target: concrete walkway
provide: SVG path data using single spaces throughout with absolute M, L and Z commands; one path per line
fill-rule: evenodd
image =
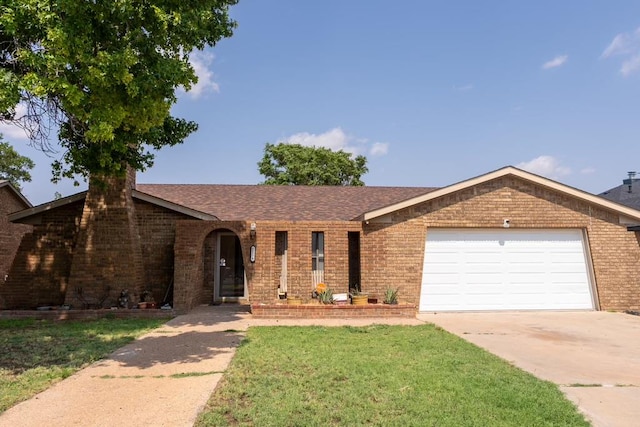
M 313 319 L 269 320 L 253 319 L 246 306 L 202 306 L 185 315 L 179 316 L 157 329 L 113 353 L 109 358 L 91 365 L 34 397 L 11 408 L 0 415 L 0 427 L 26 427 L 52 425 L 93 427 L 121 425 L 131 427 L 152 425 L 169 427 L 192 426 L 198 414 L 204 407 L 231 360 L 244 332 L 249 326 L 270 325 L 319 325 L 332 326 L 347 325 L 360 326 L 376 323 L 401 324 L 422 324 L 418 319 Z
M 557 384 L 569 399 L 573 401 L 595 426 L 611 427 L 640 426 L 640 317 L 621 313 L 599 312 L 584 312 L 453 313 L 419 314 L 418 319 L 433 323 L 493 353 L 540 378 Z

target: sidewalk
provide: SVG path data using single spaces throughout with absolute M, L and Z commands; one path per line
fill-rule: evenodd
M 246 306 L 201 306 L 185 315 L 179 316 L 157 329 L 115 352 L 108 358 L 90 366 L 32 398 L 11 408 L 0 415 L 0 427 L 28 427 L 46 425 L 95 427 L 121 425 L 133 427 L 150 425 L 171 427 L 192 426 L 198 414 L 202 410 L 230 362 L 248 326 L 289 325 L 359 326 L 377 323 L 400 324 L 421 324 L 425 322 L 412 319 L 253 319 Z

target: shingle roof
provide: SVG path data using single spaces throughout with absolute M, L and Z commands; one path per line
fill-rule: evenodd
M 634 180 L 624 179 L 622 185 L 615 187 L 600 194 L 599 195 L 604 198 L 635 209 L 640 209 L 640 179 L 632 179 Z M 631 188 L 629 188 L 629 184 L 631 184 Z
M 135 189 L 140 192 L 205 213 L 215 216 L 221 220 L 272 220 L 307 221 L 354 220 L 369 211 L 397 203 L 436 190 L 430 187 L 387 187 L 313 186 L 230 185 L 191 184 L 137 184 Z

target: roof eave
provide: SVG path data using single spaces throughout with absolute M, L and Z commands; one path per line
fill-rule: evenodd
M 457 192 L 496 179 L 511 175 L 566 194 L 599 206 L 605 209 L 619 213 L 627 217 L 640 221 L 640 211 L 583 191 L 531 173 L 511 166 L 507 166 L 498 170 L 454 184 L 414 198 L 383 208 L 371 211 L 364 214 L 364 220 L 368 221 L 397 211 L 406 208 Z
M 59 199 L 33 207 L 14 213 L 8 216 L 9 222 L 29 223 L 28 219 L 34 216 L 56 208 L 70 204 L 84 199 L 87 192 L 85 191 L 70 196 Z
M 31 223 L 30 219 L 35 216 L 54 209 L 83 200 L 86 196 L 87 190 L 79 193 L 43 204 L 10 214 L 8 217 L 9 221 L 21 223 Z M 133 189 L 132 195 L 134 198 L 180 213 L 197 219 L 206 220 L 219 220 L 215 216 L 191 209 L 141 192 Z
M 132 192 L 132 196 L 137 199 L 143 201 L 180 213 L 201 220 L 220 220 L 216 216 L 199 211 L 189 208 L 183 205 L 177 204 L 142 192 L 134 189 Z

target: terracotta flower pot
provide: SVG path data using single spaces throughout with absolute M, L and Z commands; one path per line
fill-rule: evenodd
M 355 305 L 367 305 L 368 303 L 368 296 L 366 295 L 353 295 L 351 298 L 352 304 Z
M 287 297 L 287 304 L 290 305 L 301 305 L 302 303 L 302 299 L 298 297 Z

